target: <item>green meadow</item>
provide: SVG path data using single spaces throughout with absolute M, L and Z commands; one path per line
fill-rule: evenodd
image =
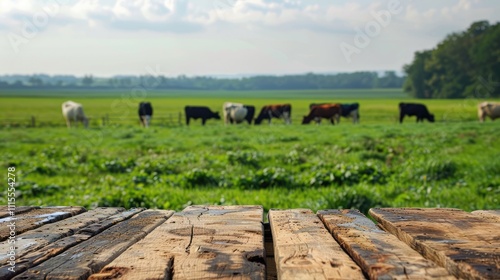
M 140 101 L 147 100 L 152 102 L 154 109 L 154 121 L 159 126 L 165 126 L 179 123 L 179 113 L 183 115 L 183 108 L 187 105 L 201 105 L 210 107 L 214 111 L 221 112 L 222 104 L 227 101 L 243 103 L 256 106 L 256 115 L 262 105 L 288 103 L 292 104 L 292 118 L 295 124 L 300 124 L 303 116 L 307 114 L 309 104 L 315 102 L 359 102 L 361 107 L 360 111 L 362 124 L 373 124 L 396 123 L 398 119 L 398 103 L 402 101 L 407 102 L 422 102 L 426 104 L 431 112 L 435 114 L 438 122 L 477 121 L 477 104 L 481 101 L 476 99 L 464 100 L 411 100 L 399 89 L 347 90 L 312 90 L 280 91 L 221 91 L 217 92 L 205 91 L 157 91 L 133 89 L 127 91 L 92 91 L 88 92 L 59 90 L 42 92 L 38 91 L 10 91 L 0 92 L 0 125 L 7 126 L 25 126 L 31 124 L 31 116 L 35 117 L 36 123 L 44 126 L 61 126 L 65 125 L 60 106 L 64 101 L 71 100 L 82 103 L 93 127 L 101 126 L 103 117 L 109 118 L 109 124 L 128 125 L 138 125 L 137 106 Z M 207 125 L 221 125 L 223 122 L 209 121 Z M 413 118 L 408 122 L 415 122 Z M 345 119 L 341 122 L 350 122 Z
M 489 121 L 482 124 L 477 121 L 477 100 L 421 100 L 436 117 L 436 123 L 415 124 L 415 118 L 407 118 L 404 124 L 397 123 L 397 104 L 401 101 L 412 102 L 399 90 L 276 91 L 262 92 L 151 92 L 131 91 L 111 92 L 0 92 L 0 165 L 7 178 L 7 167 L 16 166 L 17 205 L 81 205 L 86 207 L 109 206 L 163 208 L 179 210 L 190 204 L 259 204 L 266 208 L 309 208 L 313 210 L 335 208 L 356 208 L 365 212 L 371 207 L 455 207 L 470 211 L 478 209 L 497 209 L 500 204 L 500 133 L 497 123 Z M 205 105 L 220 113 L 224 101 L 240 102 L 257 106 L 274 103 L 292 103 L 292 125 L 286 127 L 281 120 L 259 126 L 245 124 L 225 126 L 222 120 L 209 120 L 204 128 L 198 119 L 188 127 L 177 122 L 184 105 Z M 333 126 L 325 121 L 320 125 L 300 125 L 301 117 L 307 113 L 309 102 L 360 102 L 361 124 L 355 125 L 345 118 L 339 125 Z M 61 114 L 61 102 L 71 100 L 84 104 L 85 113 L 91 118 L 90 129 L 76 128 L 67 129 Z M 144 129 L 138 125 L 137 104 L 143 100 L 151 101 L 154 108 L 152 127 Z M 30 117 L 35 116 L 36 126 L 30 127 Z M 103 126 L 103 116 L 109 116 L 109 123 Z M 3 194 L 0 204 L 7 204 Z

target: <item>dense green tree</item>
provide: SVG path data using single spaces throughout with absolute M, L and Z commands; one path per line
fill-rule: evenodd
M 449 34 L 435 49 L 421 52 L 416 52 L 412 63 L 403 67 L 407 77 L 403 89 L 415 98 L 455 98 L 476 97 L 500 97 L 499 84 L 494 81 L 500 81 L 500 24 L 490 25 L 488 21 L 474 22 L 465 32 Z

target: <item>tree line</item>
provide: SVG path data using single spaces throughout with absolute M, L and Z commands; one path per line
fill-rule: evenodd
M 312 73 L 293 75 L 275 76 L 267 75 L 239 78 L 218 78 L 206 76 L 189 77 L 184 75 L 172 77 L 159 76 L 155 77 L 146 75 L 142 76 L 117 76 L 109 78 L 101 78 L 90 75 L 79 77 L 68 75 L 51 76 L 43 74 L 31 75 L 10 75 L 0 76 L 0 88 L 31 88 L 35 89 L 52 88 L 60 88 L 69 89 L 74 88 L 97 89 L 117 89 L 141 86 L 156 89 L 214 90 L 279 90 L 324 89 L 361 89 L 384 88 L 401 88 L 405 78 L 399 75 L 394 71 L 387 71 L 383 73 L 373 72 L 361 72 L 330 74 L 316 74 Z
M 404 71 L 407 76 L 403 89 L 415 98 L 494 98 L 500 97 L 500 23 L 492 25 L 487 21 L 479 21 L 473 23 L 468 29 L 462 32 L 450 34 L 432 50 L 426 50 L 415 53 L 412 63 L 404 66 Z

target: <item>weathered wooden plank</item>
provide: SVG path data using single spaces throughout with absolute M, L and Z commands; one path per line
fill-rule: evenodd
M 124 208 L 97 208 L 97 209 L 57 222 L 23 234 L 17 239 L 21 244 L 16 253 L 16 264 L 15 273 L 7 270 L 8 266 L 0 267 L 0 279 L 4 279 L 4 277 L 12 277 L 23 272 L 31 267 L 37 265 L 75 245 L 106 229 L 119 222 L 129 218 L 145 209 L 137 208 L 122 212 Z
M 44 262 L 37 266 L 30 269 L 14 278 L 15 279 L 86 279 L 93 273 L 99 270 L 113 260 L 134 243 L 141 239 L 172 215 L 173 211 L 157 210 L 147 210 L 136 215 L 130 219 L 124 221 L 83 242 Z
M 478 210 L 472 212 L 473 215 L 477 215 L 483 218 L 488 220 L 489 222 L 493 222 L 500 223 L 500 210 Z
M 6 225 L 12 222 L 15 222 L 15 228 L 16 236 L 22 233 L 27 231 L 41 226 L 45 224 L 52 223 L 66 218 L 86 211 L 86 209 L 82 207 L 45 207 L 43 208 L 35 209 L 30 211 L 21 213 L 17 215 L 4 218 L 0 219 L 0 242 L 8 239 L 10 232 L 10 228 Z
M 342 247 L 362 268 L 365 273 L 371 279 L 457 279 L 450 275 L 447 270 L 426 259 L 392 234 L 386 232 L 377 227 L 373 222 L 357 210 L 326 210 L 322 211 L 318 211 L 318 215 L 335 238 Z
M 343 250 L 330 234 L 318 217 L 310 209 L 294 209 L 292 210 L 269 210 L 269 217 L 274 243 L 274 251 L 277 269 L 278 279 L 365 279 L 360 268 Z
M 262 223 L 263 211 L 261 207 L 253 206 L 191 206 L 178 213 L 174 214 L 169 220 L 157 228 L 142 240 L 131 247 L 97 274 L 92 275 L 90 279 L 226 279 L 264 279 L 265 274 Z
M 12 216 L 11 213 L 13 212 L 15 215 L 27 212 L 35 209 L 39 209 L 40 207 L 23 206 L 19 206 L 10 208 L 7 206 L 3 205 L 1 206 L 0 207 L 0 218 L 4 218 L 7 217 Z M 9 211 L 11 210 L 9 209 L 14 209 L 14 211 Z
M 79 229 L 89 224 L 94 223 L 118 212 L 125 210 L 122 208 L 104 208 L 90 211 L 50 224 L 44 225 L 38 228 L 27 231 L 21 234 L 20 233 L 16 234 L 16 242 L 15 244 L 17 248 L 16 257 L 19 258 L 29 252 L 39 249 L 56 240 L 72 234 Z M 0 262 L 4 262 L 7 258 L 5 254 L 11 245 L 6 241 L 0 243 Z
M 452 274 L 460 278 L 471 279 L 498 279 L 500 272 L 500 223 L 492 223 L 476 215 L 456 209 L 426 209 L 420 208 L 388 209 L 371 209 L 370 213 L 383 227 L 426 257 L 444 267 Z

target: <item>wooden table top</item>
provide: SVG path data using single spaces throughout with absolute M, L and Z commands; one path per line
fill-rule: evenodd
M 106 208 L 86 209 L 82 207 L 17 207 L 14 212 L 6 206 L 0 206 L 0 260 L 0 279 L 287 279 L 500 279 L 500 210 L 476 211 L 470 213 L 457 209 L 415 208 L 372 208 L 369 213 L 376 223 L 356 210 L 322 210 L 315 213 L 308 209 L 271 209 L 268 214 L 269 223 L 264 223 L 264 209 L 260 206 L 190 206 L 179 212 L 168 210 Z

